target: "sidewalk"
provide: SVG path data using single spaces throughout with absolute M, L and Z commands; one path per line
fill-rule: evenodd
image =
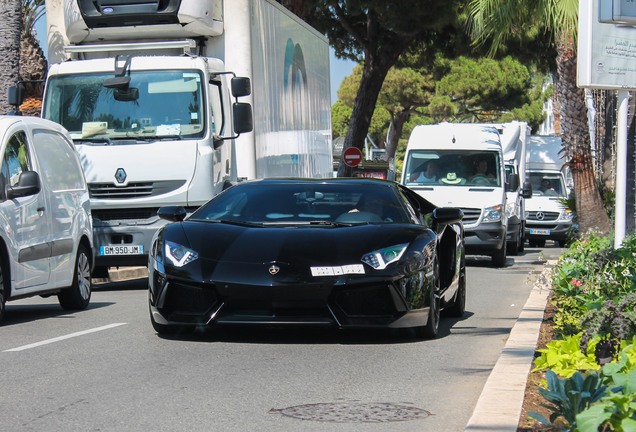
M 528 375 L 531 369 L 540 329 L 550 289 L 539 284 L 535 284 L 512 330 L 500 357 L 492 371 L 483 389 L 474 411 L 464 431 L 516 432 L 518 428 Z M 556 262 L 547 262 L 547 267 L 552 265 Z

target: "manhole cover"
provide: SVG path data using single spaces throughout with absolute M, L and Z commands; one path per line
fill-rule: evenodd
M 391 403 L 386 403 L 336 402 L 334 403 L 324 403 L 299 405 L 281 409 L 271 409 L 269 413 L 278 413 L 288 417 L 304 420 L 344 423 L 375 423 L 394 422 L 421 419 L 428 417 L 432 414 L 427 411 L 413 406 Z

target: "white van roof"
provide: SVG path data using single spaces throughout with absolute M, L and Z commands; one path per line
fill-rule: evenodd
M 501 151 L 501 144 L 499 134 L 494 126 L 490 125 L 463 123 L 445 123 L 429 125 L 419 125 L 414 128 L 410 136 L 408 143 L 407 150 L 421 149 L 434 150 L 444 149 L 447 150 L 488 150 Z

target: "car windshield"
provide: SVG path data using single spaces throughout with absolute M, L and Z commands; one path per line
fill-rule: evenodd
M 174 70 L 172 71 L 131 71 L 129 85 L 124 88 L 111 88 L 104 86 L 104 82 L 113 77 L 111 73 L 98 73 L 52 76 L 47 86 L 46 104 L 43 111 L 43 116 L 63 125 L 70 133 L 73 139 L 99 138 L 104 139 L 121 139 L 126 138 L 159 139 L 166 137 L 185 137 L 192 138 L 204 136 L 205 128 L 203 110 L 202 76 L 198 71 Z
M 393 189 L 375 185 L 347 184 L 290 182 L 286 184 L 281 183 L 269 184 L 254 183 L 234 186 L 216 197 L 196 211 L 189 220 L 217 220 L 254 223 L 279 224 L 324 224 L 328 225 L 336 223 L 350 224 L 367 223 L 410 223 L 411 219 L 399 196 Z

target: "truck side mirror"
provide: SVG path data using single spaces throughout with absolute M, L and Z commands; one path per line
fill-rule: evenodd
M 519 179 L 519 175 L 517 174 L 511 174 L 509 177 L 508 182 L 506 186 L 506 190 L 509 192 L 513 192 L 518 190 L 520 181 Z
M 17 85 L 9 87 L 8 92 L 8 104 L 14 106 L 18 107 L 23 103 L 25 96 L 25 89 L 23 84 L 17 84 Z
M 234 126 L 234 133 L 239 134 L 253 131 L 253 119 L 251 105 L 247 103 L 234 102 L 233 106 Z
M 525 182 L 523 186 L 521 195 L 522 197 L 527 199 L 532 197 L 532 184 L 528 182 Z
M 237 98 L 251 95 L 251 82 L 249 78 L 245 77 L 233 77 L 231 80 L 231 90 L 233 97 Z

